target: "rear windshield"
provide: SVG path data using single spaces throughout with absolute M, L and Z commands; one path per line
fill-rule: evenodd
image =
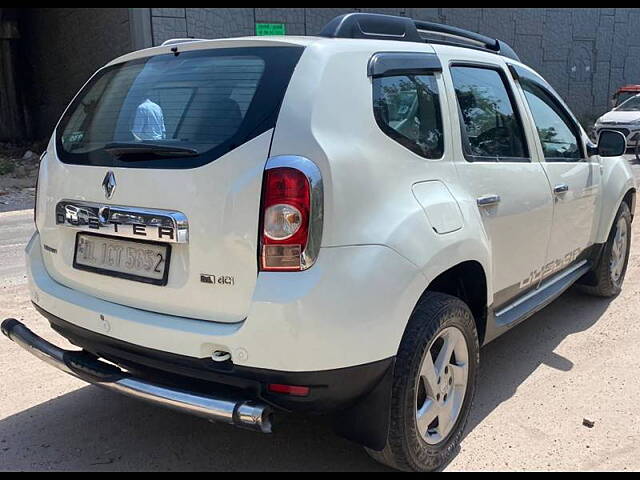
M 294 69 L 303 51 L 301 47 L 255 47 L 218 49 L 162 55 L 127 62 L 103 69 L 89 82 L 70 106 L 58 126 L 56 136 L 58 156 L 65 163 L 101 166 L 146 168 L 193 168 L 210 162 L 266 131 L 274 127 L 280 105 Z

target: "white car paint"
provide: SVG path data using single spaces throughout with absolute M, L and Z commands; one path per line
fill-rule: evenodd
M 531 272 L 572 251 L 605 241 L 622 198 L 634 187 L 630 169 L 623 159 L 593 157 L 577 163 L 547 164 L 542 156 L 535 127 L 519 86 L 508 74 L 504 58 L 489 53 L 454 47 L 390 41 L 284 38 L 202 41 L 180 44 L 181 51 L 240 46 L 299 45 L 306 47 L 287 90 L 275 128 L 202 168 L 176 171 L 120 169 L 117 204 L 182 211 L 188 216 L 193 242 L 177 246 L 169 286 L 160 288 L 72 269 L 73 234 L 53 224 L 53 208 L 63 198 L 104 202 L 100 185 L 107 168 L 65 165 L 57 159 L 53 140 L 40 170 L 37 232 L 27 250 L 33 301 L 47 311 L 77 326 L 137 345 L 196 358 L 207 357 L 217 350 L 229 351 L 237 365 L 294 372 L 328 370 L 364 364 L 395 356 L 413 307 L 433 279 L 462 262 L 476 262 L 487 277 L 487 307 L 496 307 L 495 294 L 528 278 Z M 298 155 L 314 161 L 322 174 L 324 186 L 324 219 L 322 245 L 317 262 L 306 272 L 258 273 L 256 260 L 261 179 L 268 156 Z M 366 75 L 370 56 L 380 52 L 436 52 L 445 70 L 436 76 L 444 119 L 445 154 L 440 159 L 428 161 L 385 136 L 373 118 L 371 79 Z M 516 95 L 532 157 L 530 163 L 468 163 L 462 152 L 459 118 L 448 65 L 454 61 L 477 61 L 503 69 Z M 237 278 L 235 287 L 218 291 L 200 283 L 200 273 L 225 273 Z M 170 45 L 136 52 L 114 60 L 111 64 L 170 52 Z M 502 202 L 494 207 L 478 208 L 477 197 L 498 194 Z M 567 182 L 571 191 L 562 198 L 553 198 L 553 185 Z M 445 218 L 434 211 L 436 203 L 451 212 Z M 55 255 L 43 249 L 45 243 L 59 252 Z
M 44 259 L 47 270 L 57 282 L 104 300 L 156 312 L 227 323 L 239 322 L 246 318 L 257 275 L 256 255 L 258 236 L 258 215 L 264 162 L 268 154 L 271 135 L 270 130 L 212 163 L 196 169 L 168 171 L 156 169 L 90 167 L 66 164 L 55 160 L 55 142 L 51 142 L 42 164 L 37 223 L 42 242 L 58 251 L 57 255 L 46 254 Z M 56 225 L 55 206 L 62 199 L 105 203 L 104 192 L 99 187 L 107 171 L 113 171 L 118 179 L 118 187 L 111 204 L 172 210 L 184 213 L 190 222 L 190 243 L 173 245 L 171 256 L 171 272 L 169 284 L 163 288 L 138 282 L 127 281 L 125 289 L 121 279 L 79 270 L 72 267 L 76 232 Z M 235 280 L 234 287 L 213 289 L 200 282 L 200 274 L 231 275 Z

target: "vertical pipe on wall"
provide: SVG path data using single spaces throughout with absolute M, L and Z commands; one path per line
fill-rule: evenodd
M 153 46 L 153 36 L 151 14 L 151 8 L 129 8 L 129 20 L 131 35 L 131 49 L 135 51 Z

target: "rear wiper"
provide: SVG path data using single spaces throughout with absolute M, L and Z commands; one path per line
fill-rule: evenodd
M 144 143 L 123 143 L 115 142 L 105 145 L 104 150 L 113 155 L 120 157 L 128 157 L 126 158 L 120 158 L 125 161 L 129 161 L 146 160 L 145 155 L 153 155 L 165 157 L 176 157 L 197 156 L 201 153 L 192 148 L 175 146 L 159 145 Z

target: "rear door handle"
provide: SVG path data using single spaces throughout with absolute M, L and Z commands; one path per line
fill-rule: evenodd
M 561 195 L 568 192 L 569 190 L 569 186 L 566 184 L 557 184 L 553 189 L 554 194 L 559 195 Z
M 501 200 L 500 196 L 495 194 L 491 194 L 493 195 L 487 195 L 477 198 L 477 205 L 480 207 L 484 207 L 493 206 L 499 204 Z

